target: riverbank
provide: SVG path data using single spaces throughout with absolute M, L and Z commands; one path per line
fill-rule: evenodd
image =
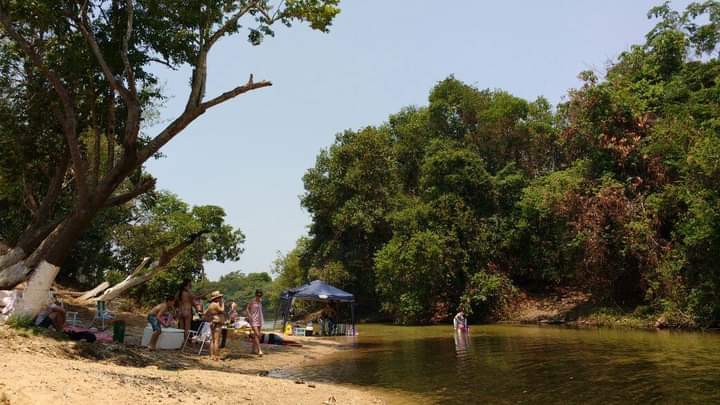
M 0 400 L 0 404 L 73 404 L 84 403 L 129 404 L 237 403 L 260 404 L 389 404 L 394 403 L 395 393 L 378 390 L 366 390 L 354 387 L 263 377 L 271 371 L 292 366 L 310 365 L 337 351 L 338 343 L 330 340 L 304 339 L 302 348 L 291 347 L 267 346 L 265 357 L 250 356 L 247 343 L 239 339 L 231 339 L 228 349 L 223 351 L 223 361 L 211 362 L 207 357 L 170 351 L 151 352 L 138 346 L 109 343 L 90 343 L 68 341 L 55 334 L 33 329 L 15 329 L 2 325 L 0 329 Z
M 661 329 L 678 329 L 693 330 L 698 328 L 691 319 L 681 314 L 667 314 L 659 313 L 646 306 L 638 306 L 631 309 L 604 306 L 593 302 L 592 294 L 570 289 L 558 289 L 557 291 L 537 293 L 520 292 L 509 306 L 504 316 L 497 320 L 501 323 L 541 324 L 559 324 L 576 326 L 644 329 L 648 330 Z

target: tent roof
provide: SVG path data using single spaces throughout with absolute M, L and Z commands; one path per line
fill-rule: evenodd
M 347 302 L 354 302 L 354 295 L 339 289 L 324 282 L 319 280 L 315 280 L 308 284 L 287 290 L 281 294 L 281 299 L 288 300 L 293 298 L 301 300 L 332 301 Z

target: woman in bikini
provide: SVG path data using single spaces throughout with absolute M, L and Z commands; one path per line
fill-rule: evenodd
M 262 298 L 263 294 L 261 290 L 256 290 L 254 299 L 246 306 L 246 312 L 247 318 L 252 330 L 252 353 L 262 357 L 264 355 L 260 346 L 261 331 L 264 319 L 262 309 Z
M 211 336 L 210 355 L 213 360 L 219 360 L 221 334 L 223 325 L 225 320 L 224 311 L 223 295 L 218 291 L 214 291 L 209 298 L 210 303 L 204 314 L 205 321 L 210 322 L 211 328 Z

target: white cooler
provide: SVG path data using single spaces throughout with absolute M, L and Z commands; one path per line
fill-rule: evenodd
M 184 330 L 175 328 L 165 328 L 163 327 L 157 343 L 157 349 L 173 350 L 181 348 L 184 340 Z M 142 346 L 149 346 L 150 339 L 152 334 L 152 329 L 149 325 L 145 327 L 141 343 Z

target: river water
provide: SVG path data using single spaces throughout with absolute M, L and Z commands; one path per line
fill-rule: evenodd
M 346 348 L 321 363 L 277 372 L 275 376 L 380 388 L 415 394 L 429 403 L 466 404 L 485 403 L 515 404 L 522 403 L 581 403 L 586 404 L 635 403 L 720 404 L 720 335 L 712 333 L 655 332 L 611 329 L 577 329 L 541 326 L 497 325 L 473 326 L 469 335 L 455 335 L 450 326 L 410 327 L 379 325 L 359 325 L 359 337 L 337 338 L 346 344 Z

